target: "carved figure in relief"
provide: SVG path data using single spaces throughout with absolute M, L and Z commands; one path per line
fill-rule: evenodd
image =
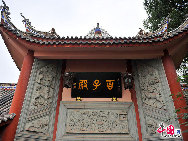
M 36 87 L 36 91 L 35 92 L 36 96 L 40 96 L 40 95 L 44 97 L 46 99 L 50 99 L 52 97 L 53 93 L 52 94 L 53 89 L 49 87 L 41 85 L 37 85 Z
M 46 134 L 48 131 L 49 117 L 44 117 L 33 121 L 29 123 L 26 123 L 25 130 L 33 132 L 38 132 Z
M 46 106 L 50 104 L 51 104 L 52 100 L 53 93 L 53 89 L 49 87 L 45 86 L 44 86 L 41 84 L 35 83 L 34 91 L 32 91 L 36 94 L 34 95 L 33 96 L 31 103 L 31 107 L 30 107 L 31 109 L 36 108 L 38 108 L 42 106 Z
M 37 73 L 36 82 L 43 85 L 51 87 L 53 87 L 53 82 L 56 80 L 54 79 L 56 75 L 55 69 L 56 70 L 54 65 L 52 64 L 45 66 L 38 70 Z

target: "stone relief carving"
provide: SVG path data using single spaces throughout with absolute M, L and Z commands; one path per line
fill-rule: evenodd
M 139 75 L 138 75 L 140 83 L 141 93 L 142 100 L 143 104 L 142 104 L 144 111 L 145 114 L 146 128 L 147 126 L 146 130 L 148 135 L 152 135 L 156 134 L 156 131 L 158 126 L 159 121 L 163 122 L 167 122 L 168 116 L 166 120 L 157 120 L 157 115 L 154 117 L 151 116 L 151 112 L 147 112 L 150 111 L 152 109 L 165 110 L 166 112 L 166 107 L 163 96 L 162 96 L 160 79 L 159 77 L 158 70 L 151 66 L 152 65 L 144 64 L 138 64 Z M 148 106 L 152 107 L 146 111 L 145 107 Z
M 52 102 L 53 91 L 54 89 L 47 86 L 41 84 L 35 83 L 34 86 L 34 91 L 35 95 L 33 95 L 31 102 L 31 107 L 29 108 L 33 109 L 40 108 L 42 106 L 46 106 L 51 104 Z
M 91 102 L 83 101 L 78 102 L 76 101 L 61 101 L 58 119 L 58 123 L 57 127 L 56 138 L 57 141 L 80 141 L 78 140 L 87 141 L 92 141 L 97 140 L 104 141 L 108 140 L 111 141 L 120 140 L 124 141 L 131 140 L 138 140 L 138 133 L 136 129 L 137 125 L 136 123 L 135 112 L 134 107 L 132 102 L 95 102 L 89 101 Z
M 53 82 L 55 81 L 56 71 L 56 66 L 54 64 L 50 64 L 48 65 L 43 67 L 37 71 L 37 75 L 36 82 L 39 84 L 41 84 L 45 86 L 54 88 L 54 84 Z
M 34 83 L 33 95 L 31 100 L 30 107 L 31 111 L 33 109 L 39 109 L 42 107 L 46 106 L 50 105 L 52 104 L 54 87 L 54 83 L 57 69 L 56 65 L 52 64 L 49 64 L 45 66 L 36 71 L 36 80 Z M 40 116 L 38 116 L 43 118 L 37 119 L 34 121 L 27 121 L 26 123 L 25 130 L 30 131 L 40 132 L 46 134 L 48 133 L 48 130 L 49 116 L 44 117 Z M 52 108 L 49 106 L 48 109 L 49 110 Z M 39 112 L 40 114 L 40 111 Z
M 138 105 L 139 109 L 139 114 L 140 116 L 143 139 L 145 139 L 152 136 L 159 136 L 161 135 L 156 132 L 159 127 L 159 124 L 162 122 L 166 125 L 172 124 L 176 126 L 176 128 L 178 124 L 175 122 L 173 113 L 174 107 L 170 96 L 170 91 L 166 77 L 164 71 L 161 60 L 157 59 L 156 60 L 152 60 L 136 61 L 133 63 L 134 69 L 133 67 L 134 73 L 135 87 L 137 98 Z
M 41 118 L 28 123 L 25 128 L 27 132 L 28 131 L 37 132 L 44 133 L 44 134 L 48 131 L 49 117 L 50 116 L 46 116 L 46 117 Z
M 35 59 L 30 78 L 22 110 L 19 123 L 17 130 L 17 134 L 20 134 L 20 132 L 24 134 L 43 136 L 51 137 L 52 139 L 53 131 L 53 125 L 55 121 L 56 104 L 59 87 L 60 78 L 61 72 L 61 61 L 53 60 L 54 61 L 46 60 L 41 60 Z
M 67 114 L 67 123 L 66 132 L 71 133 L 129 133 L 128 128 L 127 113 L 126 111 L 114 110 L 69 110 Z
M 146 105 L 161 109 L 166 109 L 166 106 L 164 102 L 163 98 L 161 94 L 160 85 L 159 75 L 157 70 L 151 66 L 140 64 L 138 64 L 139 74 L 140 87 L 142 92 L 142 97 L 143 105 L 147 104 Z
M 148 129 L 148 133 L 149 135 L 156 134 L 156 130 L 159 126 L 157 123 L 159 122 L 153 118 L 151 118 L 147 116 L 146 117 L 147 125 Z

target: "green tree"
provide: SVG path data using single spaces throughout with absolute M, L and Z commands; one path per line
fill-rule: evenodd
M 187 18 L 188 16 L 188 1 L 186 0 L 144 0 L 144 7 L 148 15 L 148 18 L 144 20 L 144 24 L 143 22 L 145 28 L 150 30 L 152 32 L 156 31 L 163 20 L 164 22 L 167 17 L 170 20 L 168 24 L 168 31 L 171 31 L 176 28 L 182 23 L 184 22 L 185 18 Z M 179 78 L 180 82 L 188 84 L 188 55 L 187 55 L 182 62 L 179 69 L 176 71 L 178 71 L 180 75 Z
M 179 81 L 183 83 L 188 84 L 188 54 L 183 60 L 180 66 L 177 70 L 179 74 Z
M 161 21 L 164 21 L 167 16 L 170 20 L 169 24 L 168 25 L 168 31 L 170 31 L 178 27 L 185 19 L 188 13 L 188 1 L 186 0 L 144 0 L 144 7 L 148 15 L 148 18 L 144 20 L 144 26 L 145 28 L 150 30 L 151 32 L 156 30 L 160 27 L 157 25 L 161 24 Z

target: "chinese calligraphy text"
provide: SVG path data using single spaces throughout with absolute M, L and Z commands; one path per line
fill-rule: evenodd
M 114 97 L 121 98 L 122 96 L 121 79 L 121 73 L 115 72 L 79 72 L 77 73 L 75 72 L 74 80 L 72 89 L 71 93 L 71 97 L 74 98 L 78 97 L 87 98 L 110 98 Z

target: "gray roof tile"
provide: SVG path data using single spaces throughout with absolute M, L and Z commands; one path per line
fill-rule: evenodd
M 188 19 L 186 19 L 185 22 L 176 29 L 170 32 L 166 32 L 161 34 L 155 34 L 139 36 L 131 37 L 119 37 L 105 36 L 99 37 L 101 36 L 86 36 L 82 37 L 81 35 L 80 37 L 74 36 L 76 37 L 70 36 L 72 37 L 66 36 L 68 37 L 53 36 L 49 33 L 47 32 L 43 32 L 37 31 L 34 33 L 28 32 L 24 32 L 19 30 L 14 26 L 10 26 L 13 25 L 11 22 L 8 24 L 1 24 L 1 26 L 2 26 L 16 35 L 27 41 L 32 42 L 43 45 L 50 45 L 57 44 L 55 45 L 64 44 L 109 44 L 125 44 L 144 43 L 159 42 L 163 42 L 163 41 L 183 33 L 184 31 L 185 33 L 188 31 L 188 27 L 186 24 L 188 23 Z M 46 39 L 45 42 L 43 39 Z
M 12 119 L 14 118 L 16 114 L 14 113 L 9 114 L 9 110 L 11 105 L 15 90 L 15 87 L 14 89 L 2 88 L 1 86 L 0 91 L 0 124 L 3 123 L 7 124 L 6 123 L 7 121 Z

